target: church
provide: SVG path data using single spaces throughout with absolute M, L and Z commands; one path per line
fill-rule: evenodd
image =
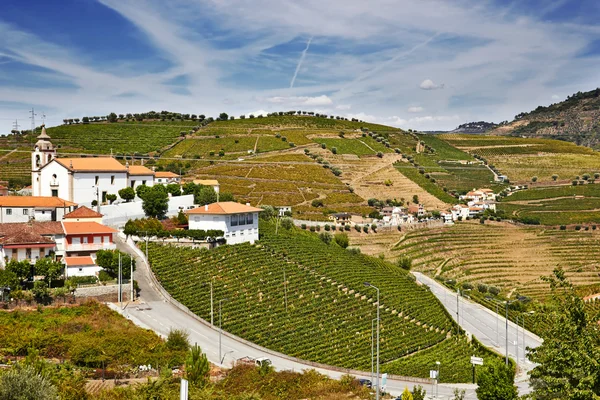
M 118 191 L 126 187 L 135 188 L 140 185 L 154 186 L 155 172 L 142 165 L 124 165 L 112 157 L 93 157 L 65 158 L 57 157 L 56 149 L 51 142 L 44 126 L 32 153 L 32 186 L 33 196 L 57 197 L 77 204 L 89 206 L 95 201 L 99 204 L 107 203 L 106 196 L 110 194 L 118 195 Z

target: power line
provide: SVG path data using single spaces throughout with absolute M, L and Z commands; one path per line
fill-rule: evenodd
M 20 125 L 19 126 L 18 121 L 16 118 L 15 121 L 13 124 L 13 130 L 18 131 L 19 131 Z

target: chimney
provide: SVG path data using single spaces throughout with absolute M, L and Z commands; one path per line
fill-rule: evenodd
M 205 206 L 205 211 L 208 211 L 209 207 L 209 206 L 207 203 Z
M 247 201 L 246 206 L 248 206 L 249 208 L 250 204 L 249 201 L 248 203 Z

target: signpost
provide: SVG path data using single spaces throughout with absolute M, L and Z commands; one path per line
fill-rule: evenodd
M 435 381 L 435 389 L 436 395 L 435 395 L 437 398 L 437 387 L 438 371 L 436 370 L 430 370 L 430 379 L 436 380 Z M 433 388 L 432 387 L 432 392 L 434 392 Z
M 180 393 L 180 400 L 188 400 L 188 382 L 187 380 L 182 378 L 181 380 Z
M 475 383 L 475 379 L 476 365 L 484 365 L 483 358 L 472 356 L 470 360 L 470 361 L 473 366 L 473 383 Z
M 387 378 L 388 374 L 387 373 L 383 373 L 385 374 L 382 374 L 382 383 L 381 385 L 382 389 L 380 390 L 384 391 L 387 383 Z

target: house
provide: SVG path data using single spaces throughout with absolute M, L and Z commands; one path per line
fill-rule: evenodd
M 55 197 L 33 196 L 0 196 L 0 223 L 23 223 L 31 220 L 40 221 L 60 221 L 64 215 L 74 210 L 77 204 Z
M 212 187 L 216 193 L 219 193 L 220 188 L 220 184 L 219 183 L 217 180 L 194 180 L 193 183 L 197 185 L 208 186 Z
M 381 213 L 383 217 L 391 217 L 394 209 L 394 207 L 386 206 L 381 209 Z
M 96 275 L 100 272 L 102 268 L 95 264 L 95 259 L 91 256 L 72 256 L 64 258 L 65 270 L 65 279 L 69 277 L 78 276 L 92 276 Z
M 86 205 L 91 205 L 94 201 L 105 203 L 107 194 L 114 194 L 118 196 L 118 191 L 126 187 L 136 187 L 143 184 L 153 187 L 154 181 L 154 172 L 146 167 L 123 164 L 111 157 L 58 158 L 56 153 L 44 126 L 39 136 L 31 156 L 33 196 L 59 197 L 68 201 Z
M 59 254 L 64 246 L 64 233 L 60 222 L 47 221 L 47 222 L 9 223 L 0 224 L 0 266 L 5 267 L 5 259 L 14 259 L 18 261 L 28 260 L 33 264 L 37 259 L 45 257 L 54 253 L 60 258 L 61 254 Z
M 98 250 L 112 250 L 117 249 L 114 240 L 114 234 L 119 231 L 96 222 L 67 222 L 63 221 L 62 224 L 66 238 L 65 249 L 66 257 L 81 256 L 94 256 Z
M 246 205 L 234 202 L 218 202 L 185 211 L 189 220 L 189 229 L 194 230 L 220 230 L 224 232 L 224 238 L 228 244 L 236 244 L 248 242 L 253 243 L 259 239 L 258 214 L 263 210 L 259 208 L 251 207 L 248 202 Z
M 459 219 L 463 220 L 467 220 L 465 219 L 470 216 L 469 213 L 469 206 L 462 204 L 455 204 L 457 205 L 453 206 L 451 212 L 453 216 L 453 220 L 455 221 Z
M 102 224 L 102 219 L 103 215 L 85 206 L 82 206 L 63 216 L 63 222 L 94 222 Z
M 425 214 L 425 209 L 423 205 L 424 204 L 412 204 L 408 206 L 408 213 L 418 217 L 423 217 Z
M 17 191 L 16 193 L 21 196 L 32 196 L 33 194 L 33 190 L 31 185 L 29 185 Z
M 454 222 L 454 216 L 452 212 L 448 211 L 444 211 L 440 212 L 440 217 L 442 221 L 446 224 L 453 224 Z
M 352 215 L 350 213 L 342 212 L 340 213 L 336 213 L 332 214 L 329 216 L 329 220 L 333 221 L 337 224 L 346 225 L 346 224 L 350 224 L 351 222 Z
M 460 196 L 459 199 L 463 200 L 479 202 L 488 201 L 496 201 L 496 194 L 490 189 L 480 189 L 476 190 L 474 189 L 470 191 L 465 195 Z
M 290 206 L 278 206 L 277 208 L 279 217 L 283 217 L 287 215 L 285 214 L 288 213 L 288 215 L 291 215 L 292 211 L 292 207 Z
M 157 184 L 161 184 L 165 185 L 173 183 L 181 184 L 181 176 L 172 172 L 168 171 L 156 171 L 158 172 L 154 172 L 155 183 Z

